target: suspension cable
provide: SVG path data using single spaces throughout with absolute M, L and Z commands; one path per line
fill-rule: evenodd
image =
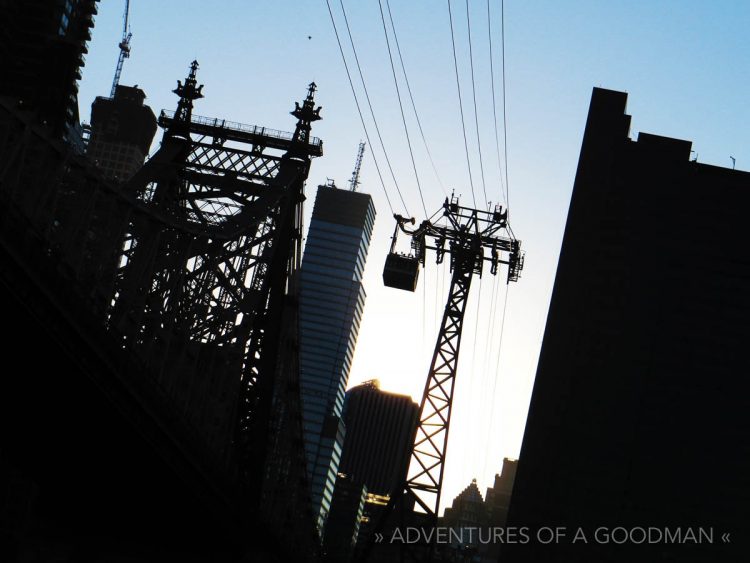
M 364 131 L 368 144 L 372 147 L 371 141 L 356 92 L 339 36 L 329 1 L 330 0 L 326 0 L 329 13 L 342 59 L 357 109 Z M 380 182 L 391 212 L 393 214 L 395 213 L 387 190 L 384 181 L 378 161 L 374 150 L 370 150 L 372 155 Z
M 423 130 L 410 85 L 399 42 L 392 14 L 390 7 L 389 0 L 386 0 L 386 7 L 391 25 L 399 59 L 413 110 L 421 137 L 433 171 L 438 182 L 445 196 L 447 196 L 447 192 L 440 176 L 438 172 Z
M 413 169 L 419 193 L 425 216 L 427 216 L 427 210 L 415 161 L 411 142 L 407 124 L 404 113 L 402 101 L 391 50 L 382 4 L 382 0 L 378 0 L 381 18 L 393 77 L 403 125 Z
M 483 164 L 480 135 L 478 120 L 478 114 L 476 96 L 475 78 L 473 60 L 473 53 L 471 35 L 470 13 L 469 0 L 466 0 L 466 10 L 468 39 L 469 51 L 471 75 L 472 88 L 475 125 L 478 149 L 480 168 L 484 198 L 483 210 L 487 208 L 488 202 Z
M 382 149 L 393 181 L 402 203 L 408 215 L 411 217 L 399 186 L 384 144 L 366 85 L 349 24 L 345 9 L 343 4 L 343 0 L 339 0 L 352 50 L 354 54 L 356 64 L 370 112 L 373 120 L 378 138 Z
M 451 6 L 451 0 L 447 0 L 448 6 L 450 28 L 455 74 L 458 94 L 464 144 L 470 185 L 474 207 L 476 208 L 476 200 L 470 162 L 466 132 L 465 120 L 463 108 L 457 61 L 452 13 Z
M 506 201 L 508 213 L 509 213 L 509 188 L 508 165 L 507 132 L 507 115 L 506 92 L 506 76 L 505 51 L 504 0 L 501 0 L 501 16 L 502 68 L 502 82 L 503 104 L 503 122 L 504 144 L 505 177 L 506 193 Z
M 507 209 L 507 195 L 505 191 L 505 181 L 503 175 L 503 168 L 500 152 L 497 113 L 493 55 L 492 40 L 492 31 L 490 5 L 490 0 L 487 0 L 487 13 L 488 31 L 491 84 L 493 115 L 494 133 L 496 145 L 497 164 L 499 173 L 501 196 Z
M 497 388 L 499 367 L 502 347 L 502 343 L 506 317 L 508 296 L 510 284 L 506 284 L 505 297 L 504 297 L 500 329 L 500 333 L 497 352 L 495 370 L 495 375 L 490 396 L 492 399 L 490 413 L 490 419 L 488 427 L 491 430 L 493 424 L 495 419 L 495 409 L 496 403 L 495 399 Z

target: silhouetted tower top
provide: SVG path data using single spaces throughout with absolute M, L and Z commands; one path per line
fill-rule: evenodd
M 356 191 L 359 184 L 360 184 L 359 177 L 364 153 L 365 147 L 365 141 L 360 141 L 354 169 L 352 175 L 351 179 L 349 181 L 350 191 Z
M 316 83 L 311 82 L 308 87 L 308 92 L 307 96 L 303 102 L 302 107 L 295 101 L 295 108 L 290 114 L 298 118 L 293 139 L 293 143 L 298 147 L 301 146 L 307 155 L 307 146 L 310 142 L 311 122 L 322 119 L 319 114 L 322 108 L 319 106 L 314 108 L 314 94 L 317 89 Z M 293 148 L 291 152 L 295 152 Z
M 197 99 L 203 98 L 202 90 L 203 84 L 197 86 L 196 74 L 199 64 L 195 59 L 191 64 L 189 74 L 184 84 L 179 79 L 177 87 L 173 92 L 180 97 L 172 125 L 167 132 L 167 136 L 179 136 L 187 138 L 189 135 L 189 125 L 192 115 L 193 101 Z
M 130 57 L 130 41 L 132 37 L 132 34 L 129 29 L 129 8 L 130 4 L 129 0 L 126 0 L 124 13 L 123 16 L 123 30 L 122 39 L 118 45 L 120 52 L 118 56 L 118 60 L 112 86 L 110 96 L 112 98 L 114 97 L 118 86 L 125 59 Z

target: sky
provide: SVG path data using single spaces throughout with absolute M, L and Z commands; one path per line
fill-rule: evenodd
M 408 80 L 426 143 L 422 140 L 409 97 L 384 0 L 383 6 L 417 174 L 413 170 L 377 0 L 342 0 L 383 144 L 407 208 L 401 204 L 372 120 L 347 35 L 340 0 L 329 0 L 373 147 L 367 146 L 358 190 L 373 195 L 377 216 L 364 281 L 368 297 L 348 387 L 376 378 L 384 389 L 421 399 L 448 290 L 450 273 L 429 255 L 415 293 L 383 287 L 382 270 L 395 224 L 385 193 L 398 213 L 424 220 L 418 182 L 430 216 L 454 190 L 462 205 L 473 206 L 471 182 L 478 206 L 487 201 L 508 205 L 512 227 L 527 255 L 520 282 L 506 286 L 504 269 L 497 278 L 487 274 L 473 282 L 464 325 L 441 506 L 446 506 L 475 477 L 483 494 L 501 468 L 503 457 L 518 458 L 590 99 L 593 86 L 627 92 L 632 138 L 642 131 L 691 141 L 698 161 L 731 168 L 750 170 L 750 112 L 747 107 L 750 84 L 750 2 L 725 0 L 717 2 L 638 0 L 504 1 L 504 39 L 501 33 L 501 0 L 485 0 L 451 0 L 458 73 L 455 69 L 447 0 L 390 0 L 390 8 Z M 197 102 L 193 113 L 293 132 L 293 102 L 303 100 L 308 83 L 315 80 L 322 120 L 313 124 L 313 134 L 324 141 L 324 156 L 313 161 L 307 184 L 306 226 L 317 186 L 330 178 L 345 188 L 353 168 L 358 144 L 365 136 L 336 39 L 326 0 L 131 0 L 132 57 L 126 60 L 120 83 L 142 87 L 153 110 L 176 108 L 175 86 L 196 58 L 205 98 Z M 94 97 L 110 93 L 122 33 L 124 0 L 101 1 L 79 93 L 82 120 L 87 120 Z M 460 88 L 469 158 L 464 142 L 456 75 Z M 385 192 L 375 169 L 373 151 L 383 173 Z M 507 172 L 508 202 L 502 194 Z M 159 131 L 151 150 L 158 149 Z

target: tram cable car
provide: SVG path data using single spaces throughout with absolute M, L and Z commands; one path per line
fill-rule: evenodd
M 392 240 L 390 251 L 386 258 L 383 274 L 384 285 L 394 288 L 414 292 L 418 281 L 420 260 L 417 255 L 398 252 L 395 250 L 400 223 L 405 220 L 396 215 L 397 223 Z M 414 223 L 413 217 L 409 222 Z

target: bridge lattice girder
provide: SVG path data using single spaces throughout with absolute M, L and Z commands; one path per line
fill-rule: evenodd
M 162 120 L 167 128 L 161 148 L 132 179 L 120 186 L 103 180 L 96 170 L 68 147 L 48 136 L 33 114 L 22 111 L 13 100 L 2 99 L 0 126 L 0 214 L 3 219 L 3 240 L 21 261 L 49 262 L 64 281 L 39 279 L 53 293 L 60 287 L 73 288 L 58 298 L 85 309 L 92 334 L 98 325 L 107 336 L 113 366 L 134 365 L 184 423 L 186 429 L 207 456 L 197 463 L 209 474 L 220 474 L 223 484 L 234 482 L 242 493 L 240 511 L 252 519 L 264 510 L 272 524 L 293 525 L 291 514 L 304 514 L 306 492 L 296 372 L 296 276 L 301 254 L 303 189 L 312 156 L 321 154 L 321 143 L 309 135 L 311 122 L 319 118 L 311 89 L 305 102 L 292 113 L 299 119 L 295 134 L 283 139 L 273 131 L 264 147 L 262 130 L 243 142 L 242 135 L 228 136 L 223 126 L 192 125 L 190 107 Z M 184 87 L 194 84 L 194 68 Z

